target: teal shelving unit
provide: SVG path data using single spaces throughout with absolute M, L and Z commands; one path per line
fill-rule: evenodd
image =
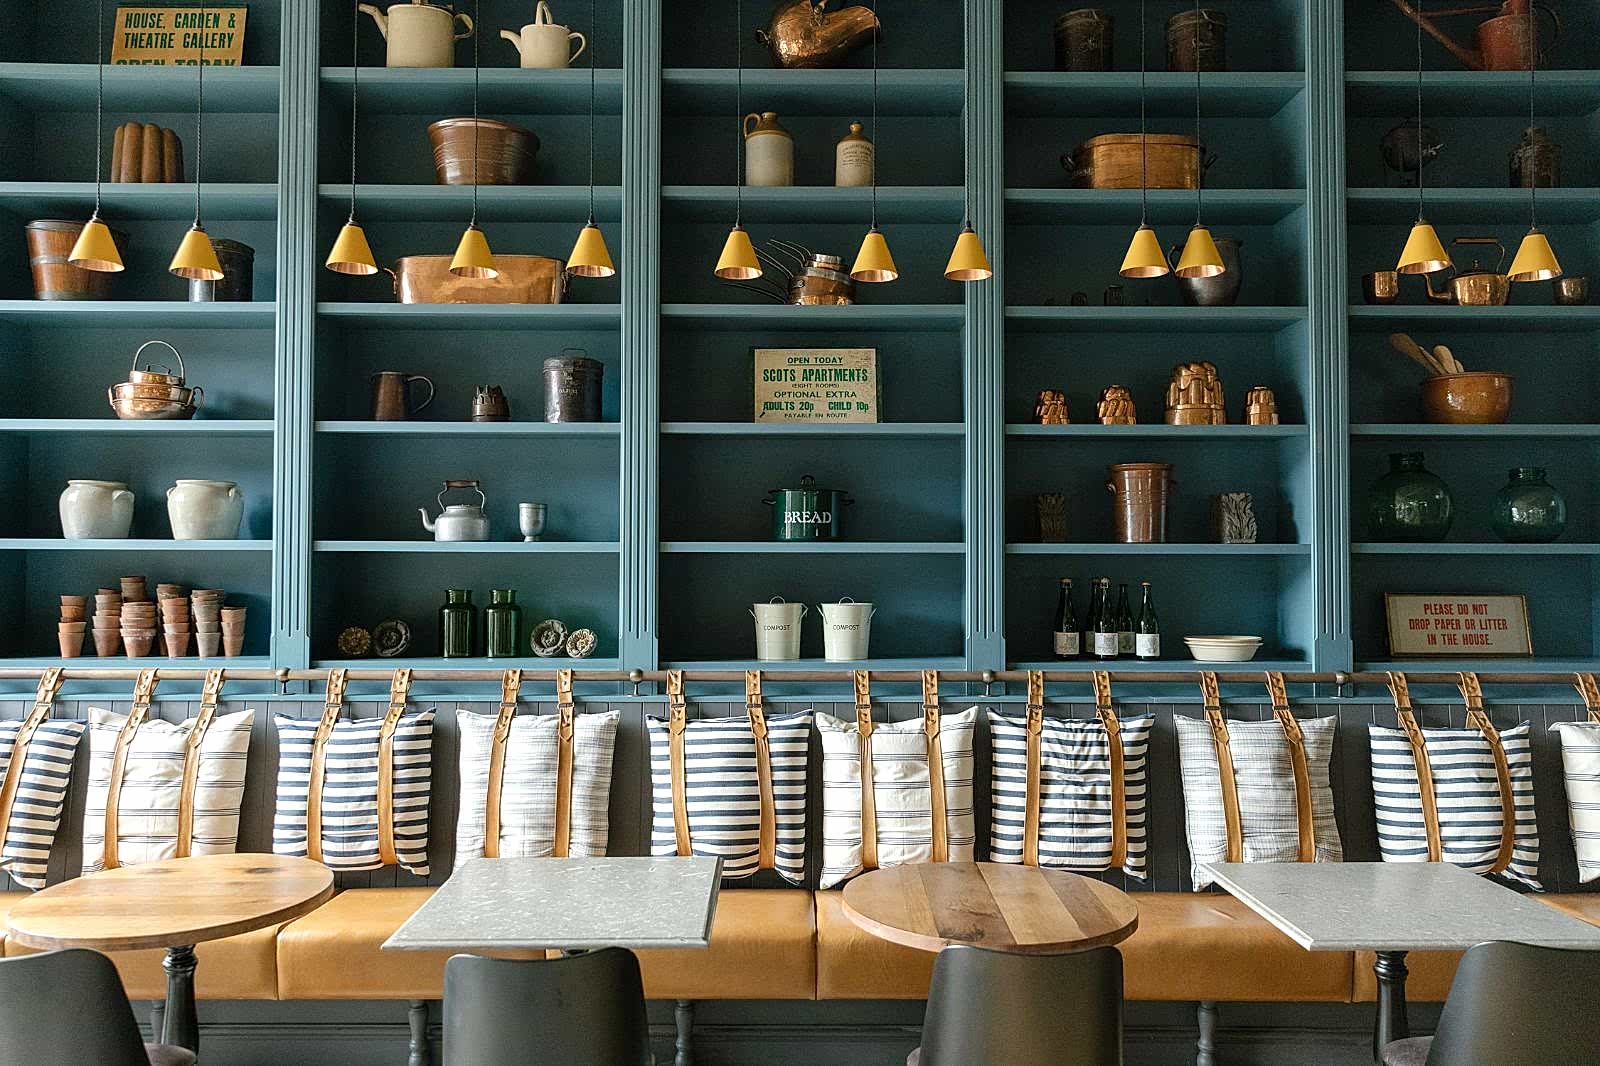
M 380 260 L 451 251 L 469 210 L 468 190 L 434 185 L 425 125 L 471 109 L 470 49 L 448 70 L 386 69 L 376 28 L 332 0 L 251 3 L 244 67 L 208 70 L 205 215 L 211 231 L 257 248 L 254 304 L 189 304 L 163 267 L 192 210 L 189 186 L 107 185 L 106 215 L 133 238 L 129 270 L 108 302 L 32 301 L 20 227 L 32 217 L 84 217 L 93 197 L 93 38 L 58 28 L 92 19 L 91 0 L 24 0 L 0 9 L 0 224 L 0 337 L 19 384 L 0 395 L 0 484 L 16 503 L 0 526 L 0 593 L 21 606 L 21 625 L 0 634 L 0 662 L 47 663 L 54 598 L 129 574 L 226 588 L 252 609 L 245 656 L 226 665 L 336 665 L 338 630 L 400 616 L 414 627 L 413 666 L 437 665 L 433 617 L 445 587 L 518 587 L 529 621 L 550 616 L 597 631 L 597 656 L 580 664 L 529 658 L 505 666 L 755 668 L 749 604 L 780 596 L 811 605 L 802 647 L 808 666 L 823 664 L 815 604 L 845 596 L 876 602 L 871 661 L 829 667 L 1046 667 L 1057 578 L 1091 579 L 1156 583 L 1172 669 L 1198 669 L 1182 652 L 1183 633 L 1260 633 L 1263 669 L 1387 668 L 1383 591 L 1513 591 L 1529 595 L 1537 669 L 1600 667 L 1600 433 L 1591 398 L 1600 387 L 1600 307 L 1551 307 L 1548 286 L 1519 286 L 1507 308 L 1430 306 L 1413 278 L 1395 307 L 1361 305 L 1359 275 L 1390 263 L 1415 212 L 1414 194 L 1384 175 L 1377 143 L 1414 106 L 1410 25 L 1390 5 L 1334 0 L 1230 4 L 1229 71 L 1202 79 L 1209 224 L 1245 244 L 1245 285 L 1236 307 L 1185 308 L 1172 279 L 1126 283 L 1114 273 L 1139 212 L 1139 191 L 1071 189 L 1059 157 L 1092 135 L 1138 130 L 1137 2 L 1104 0 L 1117 22 L 1115 70 L 1090 75 L 1052 70 L 1053 0 L 971 0 L 942 7 L 882 0 L 878 212 L 903 274 L 844 308 L 781 307 L 711 278 L 734 198 L 735 2 L 743 6 L 743 110 L 776 110 L 797 140 L 797 186 L 744 190 L 744 221 L 758 242 L 777 236 L 849 258 L 867 225 L 870 191 L 832 188 L 833 144 L 852 121 L 869 121 L 872 75 L 865 50 L 834 70 L 777 70 L 748 32 L 770 17 L 770 0 L 709 0 L 690 11 L 643 0 L 597 0 L 594 206 L 620 270 L 615 280 L 575 280 L 560 306 L 395 305 L 389 278 L 341 279 L 319 265 L 348 209 L 351 33 L 360 36 L 360 212 Z M 495 251 L 564 256 L 588 208 L 589 70 L 521 71 L 494 31 L 527 21 L 523 0 L 483 0 L 482 113 L 532 128 L 542 140 L 536 185 L 481 189 L 480 215 Z M 1487 234 L 1513 245 L 1527 224 L 1523 192 L 1505 187 L 1504 159 L 1525 125 L 1524 75 L 1464 71 L 1428 41 L 1427 116 L 1448 147 L 1429 169 L 1429 215 L 1446 237 Z M 1576 10 L 1540 79 L 1540 120 L 1565 147 L 1563 188 L 1540 191 L 1540 215 L 1570 272 L 1595 272 L 1600 252 L 1600 13 Z M 885 383 L 880 424 L 767 427 L 750 422 L 749 349 L 785 346 L 876 347 Z M 1391 331 L 1450 346 L 1468 365 L 1517 373 L 1517 402 L 1507 426 L 1420 424 L 1414 369 L 1387 349 Z M 1366 540 L 1365 493 L 1395 450 L 1420 450 L 1455 489 L 1461 517 L 1446 544 L 1393 546 Z M 200 418 L 186 423 L 115 422 L 102 398 L 145 339 L 176 343 L 207 398 Z M 1485 515 L 1504 468 L 1545 464 L 1573 510 L 1562 542 L 1512 549 L 1493 541 Z M 1234 418 L 1250 385 L 1275 389 L 1280 426 L 1169 427 L 1158 421 L 1172 366 L 1198 358 L 1218 364 Z M 1126 461 L 1172 462 L 1179 486 L 1166 545 L 1113 544 L 1104 468 Z M 241 541 L 171 542 L 160 494 L 178 476 L 239 480 L 251 500 Z M 857 497 L 844 543 L 772 544 L 763 495 L 808 473 Z M 129 479 L 140 500 L 130 541 L 62 542 L 54 502 L 67 477 Z M 108 128 L 137 117 L 191 134 L 191 70 L 107 69 Z M 601 423 L 544 424 L 541 360 L 578 346 L 606 366 Z M 483 480 L 495 542 L 434 544 L 417 517 L 447 477 Z M 1164 23 L 1182 2 L 1150 5 L 1150 129 L 1191 131 L 1194 78 L 1164 69 Z M 369 421 L 368 376 L 385 368 L 430 375 L 439 396 L 416 422 Z M 958 224 L 969 211 L 999 272 L 991 284 L 962 287 L 939 276 Z M 1208 496 L 1227 490 L 1255 495 L 1261 544 L 1208 544 Z M 1180 244 L 1195 213 L 1192 192 L 1153 190 L 1149 216 L 1166 244 Z M 1033 496 L 1069 495 L 1069 543 L 1038 544 Z M 1133 390 L 1141 424 L 1098 426 L 1093 403 L 1110 383 Z M 473 385 L 504 386 L 513 421 L 468 422 Z M 1072 425 L 1031 425 L 1033 400 L 1043 387 L 1067 392 Z M 544 541 L 518 541 L 516 503 L 550 505 Z M 585 4 L 557 9 L 584 32 Z

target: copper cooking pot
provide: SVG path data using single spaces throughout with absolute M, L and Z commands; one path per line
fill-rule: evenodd
M 385 271 L 393 277 L 395 295 L 398 303 L 487 304 L 558 304 L 564 301 L 568 277 L 563 260 L 539 256 L 497 253 L 494 258 L 498 276 L 491 279 L 457 277 L 449 272 L 452 255 L 412 255 L 397 260 L 394 269 Z
M 1142 185 L 1154 189 L 1196 189 L 1203 173 L 1215 162 L 1215 155 L 1206 159 L 1203 146 L 1191 135 L 1150 133 L 1144 137 L 1145 149 L 1141 149 L 1141 133 L 1113 133 L 1092 137 L 1059 159 L 1074 186 L 1101 189 L 1138 189 Z

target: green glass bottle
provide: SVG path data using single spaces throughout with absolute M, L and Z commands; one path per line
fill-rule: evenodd
M 491 589 L 491 603 L 485 610 L 486 649 L 489 658 L 509 658 L 518 656 L 520 652 L 520 635 L 522 628 L 522 609 L 516 602 L 516 590 L 509 588 Z
M 1508 484 L 1496 495 L 1491 514 L 1491 523 L 1495 532 L 1502 540 L 1512 543 L 1547 543 L 1557 540 L 1564 532 L 1567 521 L 1567 508 L 1563 496 L 1547 482 L 1545 469 L 1537 467 L 1520 467 L 1510 470 Z
M 1368 498 L 1369 534 L 1372 540 L 1383 542 L 1438 542 L 1444 540 L 1452 524 L 1453 504 L 1451 493 L 1443 480 L 1425 469 L 1422 452 L 1390 454 L 1391 470 L 1374 484 Z
M 446 603 L 439 609 L 440 655 L 445 658 L 468 658 L 473 656 L 476 645 L 477 609 L 472 603 L 471 589 L 446 589 Z

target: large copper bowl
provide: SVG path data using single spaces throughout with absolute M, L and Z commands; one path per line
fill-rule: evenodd
M 519 185 L 532 183 L 540 141 L 531 131 L 495 119 L 462 117 L 445 119 L 432 123 L 427 130 L 432 145 L 437 185 L 472 185 L 474 180 L 473 153 L 476 120 L 477 157 L 478 161 L 476 179 L 478 185 Z
M 1495 372 L 1467 372 L 1433 377 L 1424 380 L 1420 388 L 1424 421 L 1435 424 L 1501 424 L 1507 421 L 1513 396 L 1514 376 Z

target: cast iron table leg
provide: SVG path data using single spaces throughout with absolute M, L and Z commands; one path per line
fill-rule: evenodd
M 161 1042 L 182 1047 L 198 1054 L 199 1046 L 198 1022 L 195 1001 L 194 978 L 197 962 L 193 946 L 176 946 L 168 949 L 163 965 L 167 975 L 167 998 Z
M 1409 1037 L 1405 985 L 1408 972 L 1405 962 L 1406 951 L 1379 951 L 1373 968 L 1377 979 L 1377 1011 L 1374 1042 L 1374 1061 L 1382 1064 L 1383 1049 L 1391 1042 Z

